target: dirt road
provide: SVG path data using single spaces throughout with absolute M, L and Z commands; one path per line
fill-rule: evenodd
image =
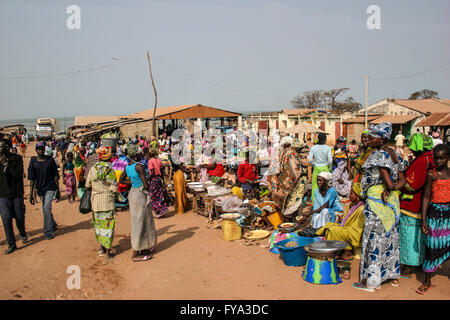
M 182 215 L 170 214 L 166 217 L 155 221 L 158 232 L 158 244 L 153 258 L 149 261 L 136 263 L 131 261 L 130 220 L 129 211 L 118 211 L 117 216 L 117 225 L 113 244 L 116 255 L 110 262 L 98 256 L 91 214 L 83 215 L 78 212 L 78 203 L 70 204 L 64 197 L 62 201 L 53 203 L 53 213 L 59 227 L 53 240 L 43 240 L 43 218 L 40 203 L 33 206 L 26 200 L 26 227 L 31 241 L 24 245 L 18 240 L 19 250 L 9 255 L 0 254 L 0 299 L 269 299 L 383 299 L 450 299 L 450 265 L 448 261 L 432 280 L 434 286 L 424 297 L 414 292 L 419 285 L 416 274 L 410 279 L 400 279 L 399 288 L 387 284 L 372 294 L 353 289 L 351 284 L 358 280 L 359 260 L 352 262 L 351 278 L 338 285 L 319 286 L 305 282 L 301 277 L 301 268 L 285 266 L 279 256 L 270 253 L 266 247 L 267 239 L 248 247 L 243 241 L 227 242 L 221 239 L 221 230 L 206 222 L 207 218 L 188 212 Z M 66 273 L 69 266 L 79 266 L 81 273 L 81 288 L 68 290 L 66 283 L 71 274 Z M 2 225 L 0 233 L 0 246 L 5 250 L 7 245 Z M 29 192 L 29 184 L 26 180 L 25 193 Z

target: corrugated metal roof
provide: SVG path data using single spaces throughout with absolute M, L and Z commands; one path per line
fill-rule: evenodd
M 98 123 L 102 123 L 106 122 L 119 120 L 122 116 L 76 116 L 74 122 L 74 126 L 85 126 L 89 124 Z
M 374 120 L 370 121 L 371 124 L 377 124 L 386 122 L 390 122 L 392 124 L 403 124 L 415 119 L 416 118 L 419 116 L 415 115 L 404 115 L 400 116 L 392 115 L 384 115 L 386 116 L 382 116 Z
M 299 109 L 295 108 L 297 109 L 283 109 L 282 112 L 288 115 L 301 115 L 315 112 L 318 110 L 316 109 Z
M 355 118 L 346 119 L 341 122 L 345 123 L 365 123 L 365 118 L 364 116 L 360 116 Z M 376 119 L 380 117 L 381 116 L 368 116 L 367 118 L 368 122 L 369 122 Z
M 445 113 L 450 112 L 450 104 L 444 103 L 446 100 L 441 101 L 437 99 L 420 99 L 416 100 L 402 99 L 394 99 L 393 101 L 396 103 L 406 107 L 426 114 L 429 113 Z
M 243 115 L 240 113 L 238 113 L 225 110 L 213 107 L 210 107 L 199 104 L 194 104 L 196 105 L 185 105 L 177 106 L 161 107 L 157 107 L 155 116 L 158 118 L 167 115 L 184 110 L 195 107 L 204 107 L 219 110 L 225 112 L 227 112 L 236 116 Z M 151 108 L 146 110 L 132 114 L 129 115 L 122 118 L 133 118 L 138 119 L 136 118 L 147 119 L 152 119 L 153 117 L 154 108 Z
M 432 113 L 431 115 L 421 121 L 417 124 L 416 123 L 416 127 L 420 127 L 439 126 L 450 126 L 450 113 Z

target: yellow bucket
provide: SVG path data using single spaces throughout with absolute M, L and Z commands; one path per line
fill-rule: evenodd
M 232 241 L 241 239 L 242 233 L 241 227 L 239 225 L 235 220 L 224 220 L 226 219 L 222 220 L 222 236 L 225 241 Z
M 274 227 L 275 230 L 277 230 L 277 226 L 284 222 L 283 216 L 282 216 L 280 212 L 278 212 L 278 211 L 268 215 L 267 217 L 269 221 Z

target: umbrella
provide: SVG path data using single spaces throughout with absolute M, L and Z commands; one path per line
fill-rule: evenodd
M 281 129 L 280 131 L 291 134 L 300 133 L 324 133 L 328 134 L 323 130 L 318 128 L 311 124 L 307 123 L 302 123 L 286 129 Z

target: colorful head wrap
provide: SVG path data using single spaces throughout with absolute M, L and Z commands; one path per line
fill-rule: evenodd
M 44 147 L 45 149 L 46 145 L 45 142 L 41 142 L 43 141 L 39 142 L 38 142 L 35 147 L 36 149 L 40 147 Z
M 111 158 L 112 154 L 111 149 L 106 147 L 101 147 L 97 149 L 96 152 L 98 154 L 99 160 L 105 161 Z
M 159 152 L 157 148 L 149 148 L 149 154 L 153 156 L 155 156 L 159 154 Z
M 291 146 L 294 141 L 294 139 L 292 137 L 288 136 L 284 137 L 280 140 L 280 146 L 284 146 L 286 144 L 290 144 L 291 144 Z
M 309 146 L 307 144 L 302 142 L 297 139 L 294 139 L 291 144 L 291 147 L 294 148 L 304 148 Z
M 386 123 L 382 123 L 371 126 L 370 130 L 369 131 L 369 135 L 373 136 L 373 137 L 385 139 L 390 139 L 390 137 L 392 133 L 392 124 L 389 122 L 384 122 Z
M 139 145 L 131 144 L 133 145 L 129 145 L 127 149 L 127 152 L 129 156 L 134 156 L 141 153 L 142 151 L 141 147 L 137 146 Z
M 428 135 L 421 133 L 416 133 L 411 137 L 411 141 L 408 147 L 413 151 L 420 152 L 418 151 L 431 150 L 433 149 L 433 141 Z

